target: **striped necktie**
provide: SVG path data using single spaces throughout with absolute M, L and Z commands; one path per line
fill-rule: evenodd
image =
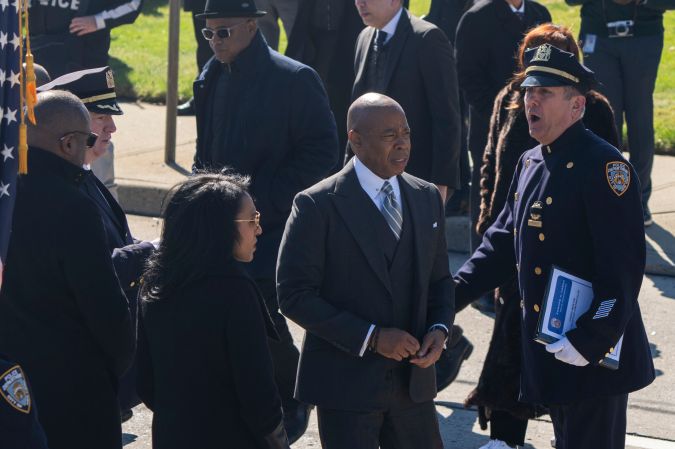
M 385 181 L 383 185 L 382 190 L 385 196 L 382 206 L 382 213 L 387 223 L 398 240 L 400 239 L 402 228 L 402 209 L 395 197 L 393 188 L 389 182 L 390 181 Z

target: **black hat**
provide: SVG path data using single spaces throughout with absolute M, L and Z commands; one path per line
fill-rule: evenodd
M 254 0 L 206 0 L 205 9 L 203 13 L 194 16 L 199 19 L 218 18 L 245 17 L 260 17 L 266 14 L 266 11 L 257 10 Z
M 78 97 L 84 104 L 89 111 L 102 114 L 113 115 L 119 115 L 123 114 L 116 100 L 115 86 L 112 70 L 107 66 L 103 67 L 90 69 L 69 73 L 57 78 L 50 82 L 39 87 L 37 90 L 41 92 L 56 89 L 69 91 Z
M 544 44 L 538 47 L 527 49 L 524 56 L 526 63 L 525 73 L 527 76 L 520 87 L 531 87 L 540 86 L 544 87 L 567 86 L 573 86 L 583 92 L 587 91 L 597 84 L 594 74 L 591 70 L 579 62 L 575 55 L 548 44 Z

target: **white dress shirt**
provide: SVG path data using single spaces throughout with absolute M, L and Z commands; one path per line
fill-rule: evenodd
M 389 181 L 393 189 L 393 192 L 396 200 L 401 207 L 401 213 L 403 210 L 403 203 L 401 200 L 401 193 L 399 183 L 396 176 L 386 179 L 381 178 L 364 165 L 355 155 L 353 158 L 355 171 L 360 184 L 363 189 L 368 195 L 380 211 L 383 212 L 383 204 L 386 196 L 382 189 L 385 181 Z
M 510 8 L 513 13 L 520 13 L 524 14 L 525 10 L 525 0 L 524 0 L 521 2 L 521 6 L 519 8 L 515 8 L 511 3 L 507 2 Z
M 394 16 L 381 30 L 387 33 L 386 40 L 385 38 L 384 44 L 386 45 L 395 33 L 402 13 L 404 8 L 401 8 Z

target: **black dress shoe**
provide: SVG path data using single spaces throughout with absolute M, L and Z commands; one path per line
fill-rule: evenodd
M 133 417 L 133 411 L 130 409 L 126 409 L 128 410 L 124 410 L 120 411 L 120 416 L 122 424 L 123 423 L 127 421 Z
M 483 314 L 494 319 L 495 317 L 495 307 L 493 298 L 489 295 L 484 295 L 477 300 L 471 303 L 471 306 L 479 311 Z
M 292 404 L 284 404 L 283 410 L 284 412 L 284 425 L 288 437 L 289 445 L 294 443 L 306 432 L 309 423 L 310 413 L 313 407 L 294 400 Z
M 442 352 L 441 356 L 435 365 L 436 371 L 436 375 L 437 391 L 440 392 L 448 386 L 457 378 L 462 362 L 469 358 L 473 350 L 473 346 L 466 337 L 462 335 L 454 346 L 449 347 Z
M 191 99 L 182 104 L 177 106 L 177 116 L 193 116 L 196 114 L 194 102 L 194 98 L 189 98 Z

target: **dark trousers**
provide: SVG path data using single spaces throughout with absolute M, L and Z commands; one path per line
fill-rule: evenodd
M 624 117 L 627 125 L 627 137 L 631 163 L 637 172 L 642 188 L 642 202 L 645 209 L 652 191 L 651 177 L 654 155 L 653 95 L 663 45 L 663 35 L 656 36 L 613 38 L 597 37 L 594 52 L 584 54 L 584 63 L 596 73 L 597 79 L 602 83 L 599 89 L 609 100 L 614 112 L 618 133 L 622 132 Z
M 524 441 L 528 424 L 528 420 L 515 417 L 507 411 L 493 410 L 490 417 L 490 439 L 502 440 L 511 446 L 519 445 L 524 447 Z
M 596 398 L 577 402 L 567 405 L 555 405 L 549 406 L 551 419 L 553 423 L 556 442 L 556 449 L 623 449 L 625 445 L 626 415 L 628 394 L 619 395 Z
M 274 366 L 276 384 L 285 409 L 286 408 L 294 405 L 298 402 L 293 398 L 297 368 L 299 359 L 299 351 L 295 346 L 285 318 L 279 311 L 279 307 L 276 292 L 276 285 L 274 279 L 256 279 L 256 283 L 262 294 L 265 300 L 267 308 L 281 340 L 268 339 L 268 343 Z
M 387 373 L 385 381 L 390 385 L 387 409 L 360 412 L 328 409 L 321 407 L 317 408 L 318 422 L 322 449 L 442 449 L 443 445 L 440 434 L 434 402 L 414 403 L 409 396 L 408 368 L 392 370 Z

